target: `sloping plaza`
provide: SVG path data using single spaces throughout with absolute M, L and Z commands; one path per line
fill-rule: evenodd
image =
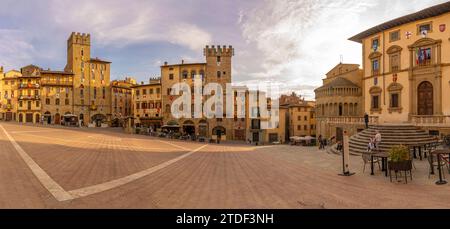
M 402 180 L 391 182 L 376 166 L 374 175 L 370 175 L 370 164 L 363 173 L 363 162 L 361 156 L 350 156 L 350 170 L 357 173 L 350 177 L 339 176 L 341 169 L 341 157 L 317 148 L 285 145 L 265 146 L 254 146 L 235 143 L 215 144 L 124 134 L 121 129 L 107 128 L 102 129 L 37 126 L 8 123 L 0 123 L 0 208 L 196 208 L 291 208 L 295 209 L 364 208 L 450 208 L 450 202 L 444 201 L 450 197 L 450 185 L 435 186 L 437 175 L 428 177 L 428 161 L 415 160 L 412 180 L 405 184 Z

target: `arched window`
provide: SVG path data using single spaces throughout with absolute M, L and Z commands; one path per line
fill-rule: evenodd
M 388 86 L 389 98 L 389 109 L 388 109 L 390 113 L 395 112 L 399 112 L 400 114 L 402 110 L 401 101 L 401 94 L 403 87 L 401 84 L 394 82 Z
M 188 73 L 185 69 L 182 74 L 183 79 L 187 79 L 188 77 Z
M 191 78 L 194 79 L 196 74 L 196 71 L 191 71 Z

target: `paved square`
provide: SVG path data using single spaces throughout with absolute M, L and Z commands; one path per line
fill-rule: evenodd
M 440 186 L 433 185 L 436 177 L 428 178 L 427 171 L 428 167 L 425 161 L 415 161 L 417 169 L 413 171 L 413 182 L 406 184 L 396 182 L 392 183 L 379 172 L 374 176 L 370 176 L 367 168 L 366 173 L 362 174 L 362 161 L 360 157 L 351 157 L 351 170 L 358 174 L 351 177 L 341 177 L 337 175 L 340 171 L 340 157 L 316 149 L 284 145 L 255 147 L 246 145 L 230 144 L 208 144 L 186 141 L 170 141 L 166 139 L 124 134 L 120 129 L 71 129 L 59 127 L 28 126 L 9 123 L 0 123 L 0 208 L 450 208 L 450 185 Z

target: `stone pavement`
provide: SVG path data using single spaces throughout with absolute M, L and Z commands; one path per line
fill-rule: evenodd
M 172 141 L 144 136 L 123 134 L 115 129 L 94 129 L 60 128 L 22 125 L 0 122 L 0 208 L 309 208 L 450 208 L 450 185 L 438 186 L 434 185 L 437 177 L 428 178 L 427 171 L 428 167 L 426 161 L 415 161 L 417 169 L 413 171 L 413 181 L 405 184 L 396 181 L 392 183 L 377 170 L 375 176 L 370 176 L 370 165 L 362 174 L 362 161 L 360 157 L 351 157 L 350 168 L 357 174 L 349 178 L 336 175 L 340 172 L 341 157 L 311 148 L 284 145 L 274 146 L 253 146 L 233 144 L 208 144 L 186 141 Z

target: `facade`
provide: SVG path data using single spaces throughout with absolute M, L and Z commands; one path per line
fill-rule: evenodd
M 20 72 L 13 70 L 6 73 L 2 73 L 1 87 L 2 95 L 0 111 L 4 120 L 25 123 L 63 124 L 70 120 L 80 120 L 85 124 L 90 123 L 97 126 L 111 119 L 110 62 L 90 57 L 90 34 L 72 33 L 67 42 L 67 64 L 64 71 L 43 70 L 42 68 L 32 65 L 27 66 L 22 68 Z
M 115 80 L 111 82 L 111 104 L 112 120 L 117 122 L 117 125 L 123 126 L 123 118 L 129 117 L 133 115 L 133 110 L 132 104 L 133 100 L 132 95 L 132 87 L 137 85 L 136 80 L 130 77 L 127 77 L 123 80 Z
M 232 73 L 231 69 L 232 58 L 234 54 L 234 49 L 230 46 L 217 47 L 213 46 L 211 47 L 207 46 L 204 50 L 205 63 L 185 63 L 170 65 L 166 63 L 161 67 L 161 85 L 162 95 L 163 117 L 164 123 L 163 128 L 170 129 L 174 131 L 180 130 L 185 133 L 191 135 L 209 137 L 213 139 L 230 140 L 237 138 L 242 138 L 242 130 L 235 131 L 234 120 L 226 118 L 226 105 L 224 100 L 223 108 L 224 117 L 215 119 L 193 118 L 189 118 L 175 119 L 170 111 L 172 103 L 180 96 L 171 95 L 171 89 L 174 84 L 183 82 L 188 84 L 193 92 L 194 86 L 194 79 L 197 75 L 202 81 L 202 85 L 206 85 L 210 83 L 216 83 L 222 86 L 224 95 L 226 92 L 226 84 L 232 82 Z M 203 96 L 203 103 L 210 97 L 208 96 Z M 192 104 L 191 109 L 193 113 L 194 106 Z M 191 99 L 193 104 L 194 98 Z
M 149 80 L 148 84 L 135 85 L 131 87 L 132 89 L 132 103 L 134 119 L 137 126 L 142 126 L 149 127 L 156 131 L 162 127 L 163 123 L 162 103 L 161 92 L 161 78 L 154 78 Z
M 337 141 L 342 141 L 343 133 L 344 129 L 348 131 L 350 135 L 356 134 L 360 130 L 364 129 L 364 123 L 363 119 L 364 113 L 363 83 L 363 70 L 356 64 L 346 64 L 340 63 L 327 73 L 325 79 L 323 79 L 323 85 L 315 90 L 316 100 L 317 130 L 317 136 L 321 135 L 325 138 L 330 138 L 336 135 Z
M 363 66 L 364 109 L 367 113 L 378 118 L 379 123 L 410 123 L 435 132 L 450 132 L 450 101 L 445 98 L 450 98 L 450 56 L 448 52 L 450 48 L 449 34 L 450 16 L 450 3 L 447 2 L 382 24 L 361 33 L 351 38 L 351 40 L 362 44 Z
M 295 136 L 302 137 L 309 136 L 316 137 L 316 127 L 315 106 L 315 102 L 309 101 L 304 101 L 299 104 L 291 104 L 288 106 L 289 118 L 289 136 L 291 137 Z

